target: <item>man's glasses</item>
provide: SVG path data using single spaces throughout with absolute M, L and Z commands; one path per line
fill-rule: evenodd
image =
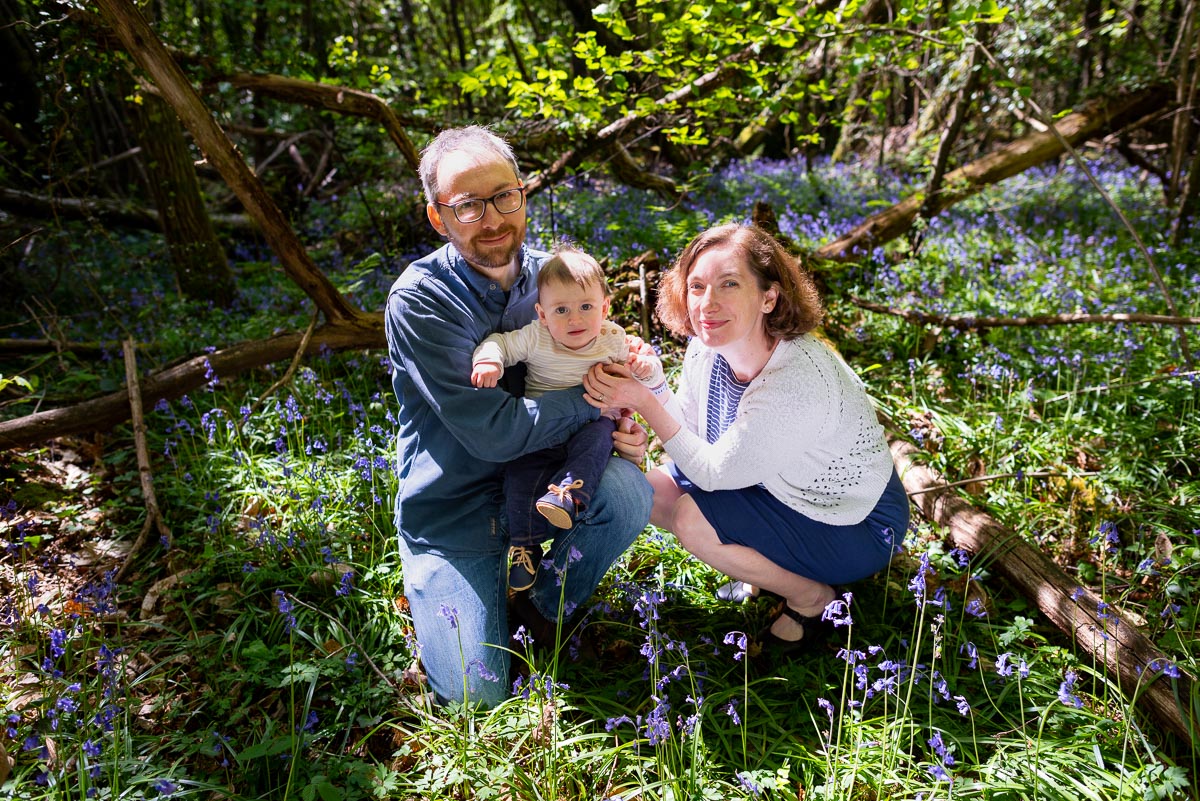
M 500 192 L 488 198 L 480 198 L 470 199 L 451 204 L 439 202 L 436 205 L 451 208 L 458 223 L 467 224 L 480 220 L 485 215 L 487 203 L 491 203 L 499 213 L 507 215 L 517 212 L 524 207 L 525 199 L 525 187 L 520 187 Z

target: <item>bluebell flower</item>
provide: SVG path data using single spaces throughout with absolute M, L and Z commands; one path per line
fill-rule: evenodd
M 458 625 L 458 619 L 459 611 L 454 607 L 449 606 L 441 603 L 438 614 L 449 622 L 451 629 L 457 629 Z
M 723 642 L 727 645 L 732 645 L 736 647 L 734 658 L 735 661 L 741 661 L 745 655 L 748 643 L 748 639 L 744 633 L 739 631 L 731 631 L 725 635 Z
M 278 611 L 285 619 L 285 631 L 289 633 L 295 629 L 296 625 L 296 619 L 293 613 L 293 604 L 282 589 L 276 589 L 274 592 Z
M 932 572 L 928 553 L 923 553 L 920 558 L 917 571 L 913 578 L 909 581 L 908 588 L 913 594 L 917 606 L 923 606 L 925 602 L 926 588 L 926 576 Z
M 634 725 L 636 728 L 640 727 L 640 720 L 636 723 L 626 715 L 624 715 L 617 717 L 607 719 L 605 727 L 606 731 L 611 731 L 626 723 Z
M 936 780 L 949 782 L 952 781 L 951 777 L 941 764 L 934 763 L 926 767 L 926 769 Z
M 821 620 L 831 622 L 836 627 L 853 625 L 853 621 L 850 611 L 853 596 L 852 592 L 847 591 L 839 598 L 835 597 L 824 609 L 821 616 Z
M 670 701 L 665 698 L 657 698 L 652 696 L 652 700 L 656 701 L 655 705 L 645 719 L 645 734 L 651 745 L 658 745 L 670 739 L 671 731 L 668 715 L 670 708 Z
M 834 712 L 831 702 L 824 698 L 818 698 L 818 707 L 825 710 L 832 724 Z
M 740 786 L 743 790 L 749 793 L 754 797 L 758 797 L 761 792 L 761 788 L 752 781 L 748 773 L 739 771 L 736 775 Z
M 474 659 L 467 665 L 465 673 L 468 675 L 473 671 L 483 680 L 491 682 L 499 682 L 499 676 L 488 668 L 481 659 Z
M 1081 698 L 1072 692 L 1077 679 L 1076 671 L 1068 669 L 1065 674 L 1064 680 L 1060 685 L 1058 692 L 1058 697 L 1060 701 L 1066 705 L 1077 708 L 1082 708 L 1083 702 Z

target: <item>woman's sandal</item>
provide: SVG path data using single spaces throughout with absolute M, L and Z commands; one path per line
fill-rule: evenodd
M 773 616 L 770 622 L 759 634 L 758 640 L 764 649 L 776 654 L 791 657 L 808 653 L 827 639 L 834 629 L 832 622 L 822 619 L 821 615 L 809 616 L 803 615 L 783 602 L 780 611 Z M 797 640 L 785 640 L 772 633 L 771 628 L 775 621 L 785 615 L 803 627 L 803 636 Z

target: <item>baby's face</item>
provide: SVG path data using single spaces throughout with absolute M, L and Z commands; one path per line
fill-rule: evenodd
M 563 284 L 553 281 L 540 290 L 537 308 L 539 320 L 546 327 L 554 340 L 568 349 L 577 350 L 586 346 L 598 336 L 609 311 L 609 302 L 600 286 L 593 284 L 582 287 L 575 283 Z

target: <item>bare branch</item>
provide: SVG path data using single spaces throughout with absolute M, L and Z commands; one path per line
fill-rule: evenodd
M 146 431 L 134 343 L 132 339 L 127 339 L 123 344 L 124 359 L 128 396 L 132 420 L 140 482 L 147 515 L 143 527 L 121 566 L 116 572 L 114 580 L 120 581 L 129 569 L 136 555 L 145 543 L 151 530 L 156 528 L 165 542 L 169 543 L 172 537 L 159 508 L 154 487 L 146 438 Z

